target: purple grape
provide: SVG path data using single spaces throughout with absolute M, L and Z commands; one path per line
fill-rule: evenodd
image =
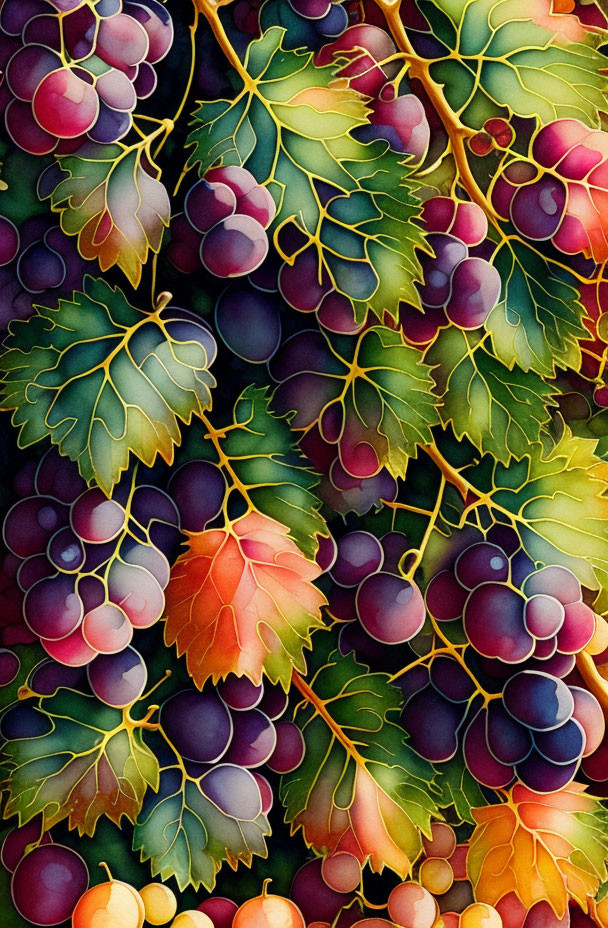
M 469 771 L 478 782 L 490 788 L 498 789 L 508 786 L 514 778 L 514 774 L 512 765 L 500 763 L 491 753 L 486 742 L 486 711 L 481 709 L 472 720 L 466 730 L 463 741 L 463 753 L 466 765 Z
M 374 103 L 369 126 L 364 127 L 355 134 L 365 142 L 378 137 L 386 139 L 394 151 L 412 156 L 415 161 L 422 161 L 426 154 L 430 139 L 430 129 L 424 108 L 418 97 L 411 93 L 397 96 L 395 85 L 388 81 L 381 90 Z M 455 230 L 454 235 L 459 235 Z
M 76 591 L 76 582 L 73 576 L 58 573 L 56 576 L 40 580 L 30 588 L 26 594 L 23 607 L 25 621 L 31 631 L 42 638 L 49 640 L 58 640 L 68 637 L 80 624 L 83 617 L 83 604 Z
M 385 572 L 378 572 L 367 577 L 358 588 L 356 598 L 357 613 L 360 621 L 366 631 L 374 638 L 386 644 L 399 644 L 408 641 L 418 633 L 424 624 L 426 613 L 423 599 L 419 589 L 414 583 Z
M 0 648 L 0 687 L 8 685 L 16 678 L 19 672 L 21 664 L 18 655 L 9 649 L 4 648 Z
M 200 532 L 220 513 L 226 491 L 226 483 L 224 475 L 218 466 L 208 461 L 198 460 L 185 463 L 173 473 L 168 485 L 168 489 L 178 509 L 182 529 L 187 532 Z
M 6 740 L 12 740 L 39 737 L 49 733 L 53 726 L 49 716 L 39 711 L 29 704 L 18 703 L 7 708 L 0 717 L 0 735 Z
M 150 97 L 154 92 L 158 85 L 158 77 L 154 67 L 144 60 L 138 67 L 138 72 L 133 84 L 138 100 L 144 100 Z
M 537 639 L 532 657 L 535 660 L 540 661 L 547 660 L 555 654 L 557 650 L 557 641 L 555 637 L 545 639 Z
M 159 720 L 164 733 L 180 756 L 196 763 L 215 763 L 226 754 L 233 735 L 233 724 L 231 715 L 226 706 L 215 693 L 202 694 L 192 690 L 184 690 L 172 696 L 162 705 Z
M 513 718 L 535 731 L 548 731 L 564 724 L 572 715 L 574 708 L 573 696 L 563 681 L 544 672 L 532 670 L 525 670 L 516 674 L 507 681 L 503 693 L 503 701 L 506 709 Z
M 0 12 L 0 27 L 7 35 L 20 36 L 27 23 L 34 17 L 47 12 L 49 8 L 45 0 L 5 0 Z
M 228 763 L 222 763 L 214 767 L 200 779 L 200 791 L 226 815 L 241 821 L 254 821 L 262 813 L 262 801 L 259 787 L 255 778 L 249 771 Z
M 80 688 L 84 674 L 82 667 L 69 667 L 47 657 L 33 668 L 28 678 L 27 685 L 34 693 L 44 696 L 53 696 L 60 687 L 75 689 Z
M 146 63 L 155 64 L 162 60 L 168 53 L 173 43 L 174 33 L 173 21 L 169 12 L 163 5 L 155 0 L 137 0 L 133 2 L 124 3 L 124 10 L 141 24 L 148 35 L 149 47 L 146 57 Z
M 125 510 L 116 502 L 107 498 L 102 491 L 95 487 L 84 492 L 73 504 L 71 510 L 71 523 L 74 531 L 84 542 L 98 544 L 113 540 L 124 527 L 126 518 Z
M 319 35 L 329 39 L 337 38 L 345 31 L 349 23 L 348 14 L 345 8 L 341 5 L 336 3 L 331 5 L 329 12 L 323 17 L 314 21 L 315 28 Z
M 446 315 L 450 321 L 464 329 L 475 329 L 482 325 L 496 305 L 500 296 L 502 284 L 500 275 L 496 268 L 480 257 L 468 257 L 460 263 L 454 271 L 451 283 L 451 294 L 445 306 Z
M 87 133 L 90 139 L 101 144 L 111 144 L 116 142 L 123 138 L 130 131 L 132 124 L 132 117 L 130 113 L 113 109 L 102 101 L 100 101 L 98 117 L 94 125 Z
M 452 276 L 457 265 L 467 257 L 467 249 L 463 242 L 453 236 L 442 233 L 433 233 L 428 236 L 427 241 L 435 253 L 433 258 L 425 254 L 421 260 L 424 277 L 424 284 L 420 289 L 420 296 L 425 307 L 443 307 L 447 302 L 452 291 Z
M 585 745 L 585 734 L 583 728 L 575 719 L 571 718 L 558 728 L 548 731 L 534 733 L 534 744 L 538 752 L 546 759 L 556 764 L 568 764 L 581 760 Z
M 556 652 L 553 656 L 547 659 L 539 660 L 531 659 L 526 662 L 526 669 L 538 670 L 542 672 L 547 673 L 554 677 L 563 678 L 567 676 L 573 669 L 575 665 L 575 655 L 563 654 Z
M 0 266 L 6 265 L 13 261 L 19 250 L 20 241 L 19 237 L 19 233 L 16 227 L 10 220 L 3 216 L 0 216 Z
M 205 235 L 201 247 L 200 255 L 202 263 L 211 274 L 223 278 L 229 278 L 247 275 L 260 266 L 268 253 L 268 238 L 263 227 L 254 218 L 240 214 L 235 214 L 219 222 Z
M 21 917 L 37 925 L 46 926 L 57 925 L 71 918 L 74 909 L 79 899 L 88 888 L 89 880 L 88 870 L 83 858 L 70 848 L 57 844 L 39 845 L 24 856 L 15 869 L 11 882 L 11 895 L 14 906 Z
M 579 766 L 579 762 L 568 764 L 557 765 L 548 760 L 536 751 L 532 751 L 526 759 L 516 766 L 516 774 L 525 786 L 537 793 L 551 793 L 562 789 L 570 783 L 576 774 Z
M 87 489 L 86 484 L 73 463 L 61 455 L 53 447 L 41 458 L 35 473 L 35 490 L 39 495 L 53 497 L 63 503 L 70 504 Z
M 603 712 L 597 698 L 587 690 L 576 686 L 570 686 L 570 690 L 574 700 L 574 708 L 573 717 L 581 726 L 585 734 L 585 744 L 583 756 L 588 756 L 598 749 L 603 740 L 606 728 Z
M 524 608 L 524 622 L 528 631 L 537 639 L 549 639 L 556 635 L 563 624 L 565 616 L 564 606 L 554 597 L 543 594 L 535 594 L 527 601 Z
M 430 679 L 429 670 L 422 665 L 418 665 L 403 673 L 396 679 L 395 683 L 401 690 L 403 694 L 404 702 L 407 702 L 411 696 L 428 686 Z
M 340 630 L 339 639 L 339 646 L 341 653 L 345 655 L 354 651 L 358 659 L 371 665 L 383 661 L 386 655 L 385 645 L 370 636 L 361 625 L 359 621 L 346 621 Z
M 402 712 L 400 723 L 409 736 L 408 744 L 424 758 L 433 762 L 445 762 L 455 755 L 458 747 L 457 734 L 467 708 L 447 700 L 430 685 L 411 696 Z
M 470 590 L 485 582 L 494 581 L 500 582 L 508 580 L 509 570 L 509 562 L 503 550 L 495 545 L 486 542 L 482 542 L 471 546 L 463 551 L 457 558 L 454 570 L 457 579 L 462 586 Z
M 267 762 L 268 768 L 277 774 L 287 774 L 296 769 L 302 762 L 305 752 L 305 743 L 300 729 L 291 721 L 278 722 L 275 726 L 277 740 L 275 749 Z
M 353 531 L 341 537 L 337 544 L 337 558 L 330 572 L 333 580 L 338 584 L 345 587 L 354 587 L 359 585 L 365 578 L 379 570 L 382 566 L 384 555 L 382 547 L 377 538 L 367 531 Z
M 458 582 L 453 571 L 444 570 L 434 576 L 427 587 L 425 596 L 427 608 L 432 616 L 438 621 L 454 621 L 462 616 L 468 593 Z
M 535 642 L 524 626 L 524 609 L 525 599 L 519 592 L 499 583 L 484 583 L 471 592 L 465 604 L 463 619 L 465 632 L 473 648 L 481 655 L 492 658 L 498 658 L 508 663 L 515 663 L 523 661 L 533 653 Z
M 524 551 L 519 551 L 511 557 L 511 581 L 515 587 L 521 587 L 526 579 L 535 569 L 535 564 Z
M 271 756 L 276 746 L 277 740 L 276 730 L 272 721 L 259 709 L 255 708 L 233 715 L 234 732 L 232 741 L 226 757 L 226 761 L 247 768 L 256 768 L 266 763 Z
M 81 540 L 70 527 L 66 526 L 53 535 L 48 544 L 47 555 L 50 562 L 59 570 L 65 572 L 77 572 L 83 566 L 85 559 L 85 552 Z
M 12 873 L 16 868 L 28 849 L 33 845 L 41 844 L 45 845 L 53 843 L 49 832 L 43 832 L 43 815 L 38 815 L 22 826 L 16 827 L 7 834 L 2 844 L 0 855 L 1 862 L 5 869 Z
M 215 312 L 215 320 L 218 333 L 228 348 L 237 356 L 251 363 L 266 363 L 275 353 L 281 341 L 281 321 L 276 301 L 272 296 L 244 285 L 235 285 L 224 291 L 217 301 Z
M 68 521 L 68 509 L 51 498 L 40 496 L 26 498 L 15 503 L 7 513 L 3 526 L 4 541 L 9 550 L 20 558 L 26 558 L 44 552 L 51 536 Z
M 139 485 L 132 496 L 130 514 L 145 530 L 149 530 L 155 521 L 172 526 L 180 526 L 180 513 L 172 497 L 163 491 L 153 486 L 145 485 Z M 177 475 L 178 469 L 173 476 Z
M 332 289 L 330 277 L 325 268 L 319 268 L 319 261 L 316 250 L 312 248 L 308 248 L 299 253 L 291 265 L 286 263 L 281 267 L 278 280 L 280 292 L 289 306 L 302 312 L 312 312 L 318 309 L 323 299 Z
M 125 708 L 140 698 L 145 688 L 147 680 L 147 668 L 141 655 L 133 647 L 129 646 L 115 654 L 100 654 L 89 665 L 87 671 L 89 683 L 95 696 L 103 702 L 115 708 Z
M 409 540 L 407 535 L 401 532 L 396 531 L 392 531 L 385 534 L 380 540 L 384 555 L 382 566 L 384 571 L 397 574 L 402 556 L 404 555 L 410 546 Z
M 544 594 L 555 597 L 564 605 L 581 601 L 582 597 L 582 592 L 580 583 L 573 573 L 566 568 L 558 565 L 552 565 L 543 568 L 533 573 L 527 578 L 523 587 L 523 592 L 529 597 L 536 594 Z
M 269 227 L 273 220 L 276 214 L 276 205 L 272 196 L 268 188 L 260 185 L 257 185 L 248 192 L 238 197 L 236 211 L 237 213 L 250 216 L 258 222 L 265 230 Z
M 453 658 L 447 655 L 440 655 L 434 658 L 430 666 L 430 680 L 435 689 L 451 702 L 458 703 L 468 701 L 475 691 L 475 687 L 472 679 L 462 666 Z
M 486 736 L 488 748 L 497 761 L 506 765 L 511 765 L 522 761 L 532 751 L 533 741 L 529 729 L 512 718 L 507 711 L 501 701 L 496 699 L 490 702 L 487 709 Z
M 63 258 L 54 251 L 49 248 L 42 242 L 38 242 L 31 245 L 22 252 L 17 263 L 17 274 L 20 284 L 30 293 L 38 293 L 61 286 L 65 279 L 67 270 Z
M 348 897 L 331 889 L 323 880 L 321 871 L 322 863 L 322 858 L 315 858 L 305 863 L 295 874 L 289 894 L 291 899 L 301 911 L 307 924 L 320 920 L 324 922 L 332 923 L 346 902 Z
M 328 572 L 333 566 L 337 557 L 337 545 L 333 535 L 325 536 L 320 535 L 318 538 L 318 549 L 315 557 L 315 561 L 324 573 Z
M 264 691 L 263 685 L 256 686 L 246 677 L 239 677 L 234 674 L 230 674 L 227 678 L 218 685 L 218 693 L 222 699 L 230 709 L 237 711 L 247 710 L 256 707 L 262 698 Z
M 17 581 L 20 588 L 23 592 L 27 592 L 33 585 L 44 578 L 52 576 L 56 573 L 56 568 L 50 562 L 46 556 L 42 554 L 33 556 L 22 561 L 17 573 Z
M 266 777 L 265 777 L 257 771 L 252 771 L 252 774 L 259 788 L 262 802 L 262 814 L 267 815 L 272 809 L 274 802 L 274 797 L 272 788 Z
M 261 700 L 257 707 L 262 712 L 273 722 L 282 716 L 286 710 L 288 705 L 288 695 L 280 685 L 264 684 L 264 692 Z
M 558 229 L 563 219 L 567 196 L 565 186 L 558 178 L 545 175 L 534 183 L 521 186 L 517 189 L 510 203 L 510 214 L 512 222 L 518 231 L 523 237 L 537 241 L 550 239 Z
M 327 15 L 332 5 L 331 0 L 289 0 L 289 3 L 293 10 L 301 16 L 307 19 L 321 19 Z
M 237 200 L 234 191 L 224 183 L 210 183 L 203 178 L 196 183 L 189 191 L 186 197 L 184 207 L 185 213 L 193 228 L 203 234 L 210 230 L 215 224 L 235 213 Z

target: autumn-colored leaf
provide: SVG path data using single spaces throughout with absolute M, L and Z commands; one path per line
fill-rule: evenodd
M 216 682 L 230 673 L 247 676 L 258 685 L 264 671 L 271 680 L 288 688 L 293 668 L 305 671 L 304 648 L 310 646 L 310 634 L 321 622 L 320 610 L 326 599 L 312 583 L 320 574 L 319 566 L 305 558 L 288 535 L 288 529 L 273 519 L 253 511 L 226 526 L 190 535 L 188 551 L 177 560 L 166 592 L 167 612 L 165 639 L 167 644 L 176 644 L 179 655 L 186 653 L 187 666 L 195 684 L 201 689 L 209 678 Z
M 510 892 L 514 892 L 527 909 L 544 900 L 551 905 L 558 918 L 563 918 L 570 900 L 576 901 L 583 909 L 587 910 L 587 897 L 595 895 L 601 882 L 606 879 L 605 859 L 608 854 L 607 814 L 598 800 L 585 794 L 585 787 L 574 782 L 562 790 L 546 794 L 537 794 L 518 784 L 513 787 L 506 802 L 472 810 L 477 825 L 471 839 L 466 868 L 477 900 L 493 905 Z

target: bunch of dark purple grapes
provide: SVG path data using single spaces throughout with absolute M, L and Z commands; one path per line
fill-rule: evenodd
M 425 202 L 422 217 L 428 234 L 427 241 L 434 255 L 423 255 L 421 260 L 424 282 L 419 288 L 423 313 L 408 304 L 401 305 L 400 320 L 406 339 L 415 344 L 425 344 L 433 340 L 439 329 L 452 323 L 468 331 L 482 326 L 499 299 L 501 291 L 501 279 L 498 270 L 486 260 L 487 250 L 484 244 L 488 229 L 486 215 L 477 204 L 470 202 L 458 202 L 449 197 L 433 197 Z
M 215 688 L 203 693 L 193 689 L 186 689 L 172 695 L 161 705 L 159 721 L 163 735 L 181 759 L 189 776 L 201 779 L 201 790 L 228 815 L 251 821 L 261 814 L 268 814 L 273 804 L 272 787 L 261 771 L 264 767 L 276 774 L 290 773 L 301 764 L 305 753 L 304 739 L 300 730 L 293 722 L 281 720 L 287 708 L 288 696 L 281 687 L 263 683 L 256 685 L 247 678 L 230 675 Z
M 479 782 L 491 788 L 505 787 L 516 778 L 538 793 L 561 789 L 573 779 L 583 757 L 595 751 L 604 736 L 604 715 L 595 697 L 587 690 L 564 681 L 575 666 L 575 656 L 587 646 L 595 634 L 596 615 L 583 601 L 579 580 L 565 567 L 553 565 L 536 570 L 514 536 L 513 544 L 495 544 L 488 540 L 467 547 L 458 556 L 452 568 L 439 572 L 426 587 L 427 609 L 448 642 L 456 642 L 431 659 L 429 667 L 417 667 L 404 676 L 402 683 L 407 700 L 401 719 L 413 748 L 430 761 L 445 762 L 457 752 L 460 734 L 466 767 Z
M 1 93 L 7 131 L 17 146 L 34 156 L 73 151 L 88 139 L 100 143 L 116 143 L 130 131 L 137 102 L 150 96 L 156 88 L 157 76 L 153 66 L 166 56 L 173 44 L 173 22 L 165 6 L 157 0 L 95 0 L 6 0 L 0 12 L 0 64 L 5 75 Z
M 5 328 L 13 318 L 25 319 L 32 315 L 35 304 L 43 304 L 51 308 L 58 305 L 59 297 L 81 287 L 87 264 L 80 256 L 73 241 L 63 234 L 59 227 L 42 218 L 34 217 L 24 221 L 19 232 L 11 220 L 0 215 L 0 328 Z
M 135 663 L 144 668 L 131 676 L 145 679 L 145 667 L 139 655 L 130 646 L 135 629 L 148 628 L 160 619 L 165 605 L 164 590 L 169 580 L 170 560 L 182 538 L 177 508 L 167 494 L 151 485 L 119 486 L 110 500 L 97 487 L 88 489 L 74 464 L 51 449 L 35 468 L 28 465 L 17 479 L 16 488 L 22 498 L 11 507 L 4 520 L 3 536 L 10 553 L 3 562 L 3 571 L 21 591 L 23 621 L 33 639 L 39 638 L 44 649 L 54 660 L 69 667 L 88 666 L 91 685 L 97 696 L 112 705 L 124 701 L 119 687 L 97 687 L 94 679 L 103 666 L 103 679 L 113 672 L 119 677 Z
M 168 251 L 168 257 L 177 269 L 185 273 L 193 273 L 203 267 L 212 274 L 221 278 L 241 277 L 253 273 L 264 261 L 270 248 L 266 230 L 274 218 L 276 211 L 274 200 L 266 187 L 259 185 L 251 173 L 240 166 L 226 166 L 210 169 L 187 193 L 184 205 L 184 213 L 177 216 L 172 223 L 172 239 Z

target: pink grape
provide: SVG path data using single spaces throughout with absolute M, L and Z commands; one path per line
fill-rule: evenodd
M 59 640 L 69 635 L 80 625 L 83 615 L 83 605 L 76 591 L 74 578 L 62 573 L 55 576 L 41 580 L 29 589 L 25 597 L 23 609 L 26 623 L 33 632 L 43 638 L 53 640 Z
M 92 128 L 99 116 L 99 99 L 94 88 L 75 74 L 68 68 L 60 68 L 43 78 L 34 95 L 32 104 L 34 115 L 41 128 L 50 134 L 59 138 L 69 139 L 78 137 Z
M 237 903 L 225 897 L 211 897 L 198 905 L 197 910 L 208 916 L 213 924 L 213 928 L 231 928 L 234 918 L 238 909 Z
M 146 32 L 149 40 L 149 47 L 146 57 L 146 63 L 155 64 L 162 60 L 168 53 L 173 43 L 174 33 L 173 21 L 170 14 L 162 4 L 149 0 L 142 2 L 128 0 L 124 5 L 125 12 L 140 23 Z
M 184 207 L 186 216 L 193 227 L 200 233 L 205 233 L 218 222 L 232 215 L 236 211 L 237 200 L 233 190 L 225 184 L 217 182 L 212 182 L 202 179 L 195 184 L 189 191 L 186 197 Z
M 392 149 L 398 152 L 411 155 L 415 161 L 421 161 L 426 155 L 430 138 L 430 130 L 422 102 L 413 94 L 407 94 L 397 97 L 394 85 L 388 82 L 381 90 L 377 99 L 374 103 L 370 121 L 371 126 L 376 126 L 381 132 L 381 136 L 387 139 Z
M 278 774 L 285 774 L 293 771 L 301 764 L 305 753 L 305 745 L 303 736 L 299 728 L 293 722 L 283 721 L 275 724 L 276 736 L 276 745 L 272 754 L 266 763 L 269 769 Z
M 426 614 L 423 598 L 419 588 L 412 582 L 388 573 L 378 572 L 365 578 L 357 590 L 356 603 L 358 617 L 365 630 L 375 639 L 386 644 L 399 644 L 410 640 L 422 629 Z
M 451 294 L 445 306 L 446 314 L 450 321 L 465 329 L 475 329 L 483 324 L 498 301 L 502 285 L 500 275 L 496 268 L 480 257 L 467 257 L 454 270 L 451 283 Z
M 201 260 L 208 271 L 216 276 L 225 278 L 243 276 L 259 267 L 267 255 L 269 246 L 267 235 L 260 223 L 246 215 L 235 214 L 219 222 L 206 234 L 201 246 Z
M 340 68 L 339 76 L 348 77 L 350 87 L 365 95 L 375 98 L 389 77 L 385 70 L 379 66 L 378 62 L 389 58 L 395 54 L 396 48 L 391 38 L 385 30 L 370 24 L 358 24 L 348 28 L 334 41 L 324 46 L 315 57 L 315 64 L 320 65 L 332 64 L 335 57 L 349 59 L 349 63 Z
M 585 758 L 598 749 L 604 738 L 606 727 L 603 713 L 600 704 L 594 695 L 587 690 L 576 686 L 569 687 L 574 701 L 573 717 L 581 726 L 585 733 L 585 744 L 583 752 Z
M 116 110 L 128 112 L 133 109 L 136 105 L 137 100 L 135 91 L 132 83 L 122 71 L 113 69 L 98 77 L 95 87 L 100 99 L 106 104 Z
M 138 628 L 148 628 L 160 619 L 164 609 L 165 600 L 163 592 L 158 582 L 152 574 L 144 568 L 137 566 L 114 561 L 109 570 L 107 580 L 109 599 L 124 611 L 133 625 Z
M 125 13 L 118 13 L 117 15 L 101 21 L 98 31 L 96 47 L 96 54 L 112 67 L 125 71 L 130 67 L 137 65 L 145 59 L 149 50 L 149 40 L 146 31 L 140 23 L 135 19 Z
M 87 889 L 89 882 L 88 870 L 83 858 L 70 848 L 57 844 L 39 845 L 23 858 L 13 873 L 11 884 L 11 896 L 16 909 L 21 917 L 39 926 L 48 926 L 57 925 L 69 919 L 80 897 Z
M 82 630 L 84 639 L 91 648 L 103 654 L 112 654 L 121 651 L 131 642 L 133 635 L 133 627 L 124 611 L 112 603 L 104 603 L 87 613 L 83 619 Z
M 43 831 L 43 815 L 38 815 L 22 826 L 16 827 L 7 834 L 2 844 L 0 858 L 3 866 L 12 874 L 30 846 L 36 844 L 52 844 L 51 833 Z
M 71 522 L 74 530 L 85 542 L 98 544 L 107 542 L 115 538 L 124 526 L 126 515 L 124 510 L 120 504 L 107 498 L 99 488 L 93 488 L 86 491 L 76 500 L 71 509 Z
M 98 652 L 90 647 L 84 639 L 81 625 L 68 636 L 58 641 L 53 640 L 41 639 L 41 643 L 47 654 L 55 660 L 69 667 L 82 667 L 88 664 L 96 657 Z
M 262 801 L 262 814 L 268 814 L 273 807 L 274 797 L 271 785 L 266 778 L 255 769 L 252 774 L 259 788 Z
M 276 748 L 277 736 L 274 724 L 259 708 L 255 708 L 233 714 L 233 721 L 234 731 L 232 741 L 225 759 L 228 762 L 244 768 L 255 768 L 267 763 Z
M 361 864 L 354 854 L 346 852 L 338 852 L 322 859 L 321 875 L 329 888 L 340 893 L 349 893 L 354 891 L 359 887 L 361 880 Z
M 237 199 L 241 198 L 250 192 L 257 186 L 257 182 L 252 174 L 243 167 L 232 165 L 209 169 L 205 175 L 205 180 L 210 183 L 217 182 L 227 185 L 234 193 Z
M 560 652 L 567 654 L 575 654 L 583 650 L 594 635 L 596 622 L 595 614 L 591 608 L 583 602 L 566 604 L 565 608 L 565 617 L 563 623 L 557 634 L 557 645 Z
M 468 246 L 475 246 L 482 243 L 487 236 L 488 228 L 487 218 L 482 208 L 473 202 L 457 202 L 455 216 L 449 231 L 460 239 Z
M 257 186 L 237 199 L 236 212 L 242 214 L 250 216 L 256 220 L 266 229 L 272 222 L 276 214 L 276 205 L 268 189 L 263 186 Z
M 535 637 L 541 639 L 548 639 L 554 636 L 562 626 L 565 616 L 564 606 L 556 598 L 543 594 L 538 594 L 531 597 L 526 603 L 524 609 L 524 622 L 528 631 Z

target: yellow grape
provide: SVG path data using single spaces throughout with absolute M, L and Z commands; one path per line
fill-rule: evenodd
M 485 903 L 473 903 L 463 910 L 460 917 L 460 928 L 503 928 L 501 916 L 495 908 Z
M 105 928 L 142 928 L 145 916 L 144 904 L 138 892 L 128 884 L 117 880 L 111 880 L 92 887 L 84 893 L 78 902 L 72 916 L 72 928 L 96 928 L 100 924 Z
M 448 860 L 438 857 L 428 857 L 420 866 L 419 876 L 420 882 L 424 888 L 434 895 L 440 895 L 446 893 L 450 888 L 454 881 L 454 872 Z
M 322 860 L 321 873 L 323 880 L 328 887 L 338 893 L 349 893 L 358 888 L 361 878 L 361 866 L 359 861 L 353 854 L 346 852 L 339 852 Z
M 209 917 L 203 913 L 197 910 L 185 910 L 176 916 L 170 928 L 214 928 L 213 923 Z
M 444 858 L 448 858 L 453 854 L 456 847 L 457 841 L 456 835 L 454 831 L 448 824 L 436 822 L 431 824 L 431 837 L 430 839 L 425 836 L 422 838 L 424 850 L 427 857 Z
M 177 909 L 177 900 L 173 891 L 167 885 L 160 883 L 149 883 L 140 890 L 140 895 L 144 904 L 146 921 L 152 925 L 157 926 L 166 924 L 175 916 Z
M 388 913 L 393 922 L 406 928 L 432 928 L 437 916 L 437 904 L 430 892 L 418 883 L 410 881 L 397 885 L 391 892 L 388 899 Z

